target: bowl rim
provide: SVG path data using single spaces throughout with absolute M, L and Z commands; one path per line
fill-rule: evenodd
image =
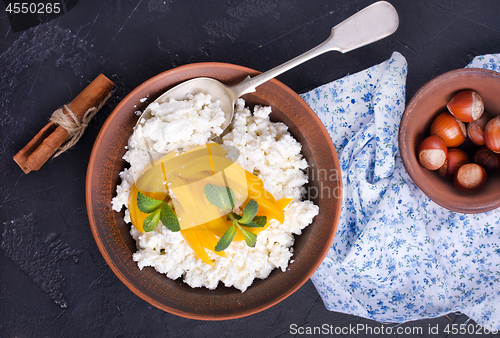
M 500 199 L 496 200 L 492 200 L 488 203 L 477 205 L 470 203 L 470 196 L 464 195 L 460 197 L 460 203 L 449 203 L 436 191 L 423 184 L 417 178 L 417 170 L 411 165 L 410 158 L 415 157 L 414 151 L 410 147 L 406 138 L 402 134 L 409 126 L 410 112 L 414 110 L 417 105 L 423 98 L 428 91 L 437 84 L 448 81 L 451 78 L 458 76 L 469 76 L 492 77 L 500 82 L 500 73 L 492 70 L 480 68 L 462 68 L 446 72 L 430 80 L 421 87 L 414 95 L 406 107 L 401 118 L 398 135 L 398 147 L 400 151 L 401 160 L 406 171 L 416 186 L 430 199 L 442 207 L 455 212 L 472 214 L 486 212 L 500 207 Z
M 111 128 L 114 117 L 131 101 L 133 97 L 153 83 L 160 82 L 167 76 L 182 72 L 188 68 L 222 67 L 242 71 L 248 74 L 258 74 L 259 72 L 249 68 L 232 64 L 219 62 L 201 62 L 188 64 L 162 72 L 145 81 L 135 88 L 122 99 L 107 118 L 100 130 L 92 148 L 86 175 L 86 190 L 85 194 L 88 217 L 94 239 L 103 257 L 113 272 L 125 286 L 140 298 L 162 310 L 185 318 L 201 320 L 221 320 L 241 318 L 263 311 L 275 305 L 297 291 L 314 273 L 323 261 L 333 242 L 338 229 L 343 201 L 343 187 L 341 175 L 338 175 L 338 186 L 339 190 L 334 218 L 331 222 L 332 226 L 332 234 L 320 253 L 320 257 L 300 279 L 296 284 L 278 297 L 252 309 L 229 315 L 212 316 L 180 310 L 166 305 L 143 293 L 133 282 L 129 280 L 111 258 L 100 237 L 94 217 L 94 209 L 91 202 L 92 195 L 91 178 L 94 174 L 94 167 L 97 160 L 97 151 L 105 135 Z M 268 80 L 292 96 L 298 98 L 303 108 L 310 111 L 310 115 L 326 140 L 329 150 L 333 156 L 334 166 L 340 169 L 339 158 L 332 140 L 320 119 L 301 97 L 286 85 L 275 79 Z

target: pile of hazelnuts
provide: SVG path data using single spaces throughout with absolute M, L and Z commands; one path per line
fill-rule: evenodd
M 486 183 L 487 173 L 495 173 L 500 171 L 500 115 L 494 118 L 484 111 L 484 104 L 482 98 L 475 92 L 471 90 L 462 90 L 454 95 L 447 105 L 448 111 L 443 112 L 436 117 L 430 127 L 430 135 L 421 142 L 417 150 L 418 158 L 421 165 L 430 170 L 437 170 L 441 176 L 453 180 L 455 187 L 460 190 L 474 192 L 480 190 Z M 471 152 L 473 161 L 469 161 L 469 154 L 464 150 L 458 147 L 465 143 L 468 138 L 474 146 Z

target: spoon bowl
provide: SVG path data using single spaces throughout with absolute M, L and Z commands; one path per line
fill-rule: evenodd
M 209 95 L 213 98 L 220 100 L 220 106 L 225 115 L 225 126 L 221 129 L 225 129 L 232 119 L 234 108 L 234 101 L 236 100 L 232 95 L 231 88 L 214 79 L 205 77 L 198 77 L 200 78 L 195 78 L 182 83 L 169 90 L 156 99 L 155 102 L 162 103 L 168 101 L 169 99 L 182 100 L 186 99 L 186 93 L 195 93 L 202 92 Z
M 181 83 L 167 91 L 158 97 L 154 102 L 161 104 L 171 99 L 178 100 L 178 101 L 186 99 L 186 93 L 199 93 L 201 92 L 219 100 L 220 102 L 220 106 L 225 116 L 225 120 L 222 129 L 225 130 L 229 124 L 231 122 L 234 110 L 234 103 L 237 98 L 232 97 L 233 94 L 230 88 L 221 82 L 212 78 L 204 77 L 198 77 Z M 142 138 L 135 138 L 135 146 L 147 151 L 150 153 L 156 153 L 150 145 L 149 140 Z M 145 109 L 141 115 L 134 128 L 134 130 L 140 125 L 144 125 L 147 120 L 151 118 L 151 110 Z M 129 139 L 129 149 L 133 147 Z M 212 135 L 211 139 L 212 139 L 220 135 Z

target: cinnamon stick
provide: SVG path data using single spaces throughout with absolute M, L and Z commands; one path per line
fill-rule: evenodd
M 26 173 L 33 171 L 39 170 L 48 159 L 53 156 L 60 146 L 67 141 L 70 135 L 64 128 L 53 123 L 49 122 L 27 145 L 14 156 L 14 160 L 21 168 Z M 89 109 L 96 107 L 107 98 L 114 85 L 112 81 L 102 74 L 101 74 L 93 81 L 75 98 L 66 106 L 72 111 L 76 118 L 81 121 L 83 117 Z

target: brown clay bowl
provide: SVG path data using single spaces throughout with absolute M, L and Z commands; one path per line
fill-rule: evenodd
M 471 68 L 450 71 L 435 78 L 423 86 L 410 101 L 402 117 L 399 132 L 399 148 L 402 160 L 406 170 L 413 181 L 429 198 L 441 206 L 450 210 L 462 213 L 477 213 L 489 211 L 500 206 L 500 175 L 489 175 L 485 188 L 475 193 L 464 193 L 459 191 L 453 186 L 453 182 L 443 178 L 435 171 L 427 170 L 419 164 L 417 157 L 417 148 L 421 141 L 429 135 L 430 124 L 437 115 L 446 110 L 446 105 L 456 92 L 465 89 L 471 89 L 477 92 L 483 99 L 486 112 L 493 116 L 500 115 L 500 73 L 488 70 Z M 462 147 L 468 152 L 471 159 L 474 148 L 466 142 Z
M 115 187 L 120 182 L 119 173 L 126 164 L 122 159 L 128 139 L 137 120 L 136 111 L 141 111 L 161 94 L 173 86 L 190 78 L 202 76 L 215 78 L 229 85 L 236 84 L 249 75 L 257 75 L 257 71 L 234 65 L 219 63 L 200 63 L 183 66 L 160 74 L 140 85 L 118 104 L 101 129 L 94 146 L 89 163 L 86 182 L 86 198 L 89 220 L 95 240 L 104 258 L 113 271 L 130 290 L 149 303 L 165 311 L 188 318 L 208 320 L 218 320 L 242 317 L 264 310 L 286 298 L 306 282 L 323 260 L 334 238 L 338 225 L 342 201 L 341 192 L 340 166 L 334 146 L 324 127 L 316 115 L 297 94 L 277 80 L 272 80 L 259 87 L 256 92 L 244 96 L 247 105 L 268 105 L 272 107 L 271 120 L 285 122 L 294 137 L 302 144 L 302 152 L 313 169 L 337 170 L 338 179 L 330 180 L 322 175 L 310 175 L 312 179 L 307 188 L 311 191 L 309 198 L 321 208 L 319 214 L 295 241 L 293 260 L 286 272 L 275 269 L 266 280 L 257 279 L 243 294 L 238 289 L 220 286 L 216 289 L 191 288 L 180 279 L 172 280 L 150 268 L 145 268 L 141 271 L 132 259 L 136 244 L 129 234 L 130 226 L 124 223 L 123 214 L 112 211 L 110 200 L 115 196 Z M 142 98 L 148 98 L 147 102 L 140 103 Z

